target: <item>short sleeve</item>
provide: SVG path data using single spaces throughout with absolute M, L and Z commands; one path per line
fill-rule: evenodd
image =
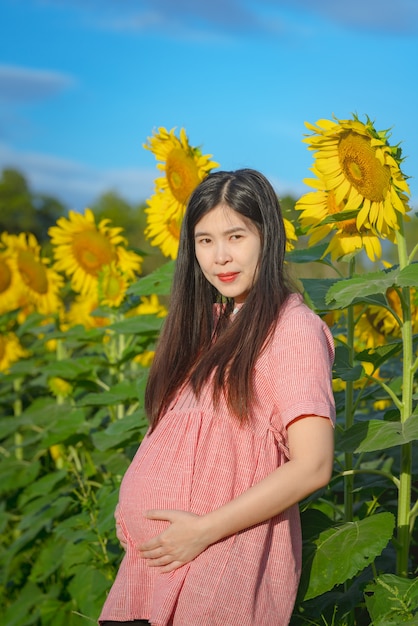
M 335 421 L 335 404 L 332 389 L 332 366 L 334 358 L 334 344 L 332 335 L 325 322 L 305 305 L 300 296 L 293 296 L 291 303 L 286 306 L 279 320 L 272 340 L 267 349 L 263 363 L 264 374 L 274 405 L 273 421 L 279 422 L 271 425 L 280 430 L 298 417 L 304 415 L 316 415 L 325 417 Z

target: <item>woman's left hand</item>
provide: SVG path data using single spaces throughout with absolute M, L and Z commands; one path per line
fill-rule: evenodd
M 201 525 L 202 517 L 188 512 L 175 510 L 154 510 L 148 511 L 143 515 L 148 519 L 160 520 L 170 522 L 169 526 L 160 534 L 138 547 L 142 557 L 148 560 L 148 564 L 152 567 L 160 567 L 162 572 L 171 572 L 191 561 L 207 548 L 209 544 L 205 540 Z

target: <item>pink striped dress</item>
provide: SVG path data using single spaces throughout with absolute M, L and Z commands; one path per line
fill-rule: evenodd
M 161 573 L 158 568 L 149 568 L 138 553 L 137 546 L 162 531 L 168 522 L 144 519 L 142 512 L 149 509 L 172 509 L 189 511 L 201 515 L 221 506 L 264 478 L 288 459 L 286 426 L 300 415 L 319 415 L 334 420 L 335 413 L 331 382 L 331 370 L 334 354 L 333 338 L 325 323 L 305 305 L 299 295 L 292 295 L 283 310 L 272 340 L 257 362 L 255 376 L 256 400 L 252 422 L 242 427 L 223 402 L 214 410 L 209 384 L 198 400 L 189 387 L 183 389 L 154 432 L 145 437 L 122 481 L 117 516 L 117 523 L 126 543 L 126 552 L 99 619 L 122 621 L 147 618 L 153 626 L 287 626 L 292 612 L 301 570 L 301 538 L 298 505 L 294 506 L 272 519 L 229 537 L 211 546 L 190 563 L 170 573 Z

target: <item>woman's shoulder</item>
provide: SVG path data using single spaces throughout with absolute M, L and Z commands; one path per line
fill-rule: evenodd
M 297 337 L 302 338 L 307 341 L 316 337 L 326 337 L 327 341 L 330 341 L 330 331 L 328 327 L 321 317 L 316 313 L 304 302 L 303 297 L 300 293 L 291 293 L 288 297 L 281 309 L 277 322 L 272 335 L 271 342 L 273 346 L 278 344 L 282 346 L 284 342 L 295 340 Z
M 293 291 L 288 297 L 282 307 L 278 318 L 277 327 L 292 321 L 302 321 L 307 318 L 313 321 L 323 323 L 321 319 L 304 301 L 303 296 L 299 293 Z

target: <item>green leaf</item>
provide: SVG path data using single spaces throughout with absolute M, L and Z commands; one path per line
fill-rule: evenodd
M 16 601 L 5 610 L 2 615 L 2 623 L 8 626 L 30 626 L 33 624 L 38 623 L 39 615 L 39 601 L 41 594 L 42 596 L 40 589 L 34 583 L 28 583 L 20 592 Z
M 88 626 L 88 622 L 87 622 L 73 613 L 73 602 L 65 603 L 58 597 L 54 597 L 51 592 L 51 588 L 49 587 L 47 596 L 43 596 L 40 603 L 40 611 L 42 622 L 42 626 Z M 92 626 L 94 626 L 96 620 L 92 620 Z
M 24 505 L 32 499 L 43 495 L 50 494 L 54 491 L 55 486 L 66 478 L 68 473 L 66 469 L 62 469 L 43 476 L 39 478 L 27 487 L 20 498 L 20 506 Z
M 401 624 L 417 625 L 418 621 L 418 578 L 410 579 L 403 578 L 390 574 L 384 574 L 368 585 L 365 589 L 365 597 L 366 605 L 374 625 L 379 626 L 390 625 L 397 626 Z
M 352 366 L 349 361 L 349 352 L 347 346 L 343 345 L 338 345 L 335 350 L 335 359 L 333 369 L 333 378 L 339 378 L 345 381 L 355 381 L 360 379 L 363 375 L 364 371 L 362 365 L 358 365 Z
M 42 443 L 45 448 L 49 448 L 50 446 L 65 442 L 72 437 L 88 431 L 88 424 L 85 419 L 85 412 L 80 408 L 75 408 L 63 405 L 57 405 L 60 409 L 62 406 L 65 410 L 57 411 L 56 417 L 48 426 L 46 430 L 46 436 L 43 438 Z
M 286 260 L 295 263 L 322 262 L 322 258 L 328 245 L 329 244 L 321 244 L 304 249 L 295 249 L 286 253 Z
M 127 442 L 133 440 L 138 443 L 141 440 L 149 426 L 149 423 L 142 410 L 126 416 L 121 419 L 111 423 L 109 427 L 104 431 L 94 433 L 92 439 L 96 448 L 103 451 L 113 448 L 118 448 Z
M 401 270 L 398 277 L 397 284 L 403 287 L 414 287 L 418 288 L 418 263 L 414 263 L 406 267 Z
M 115 323 L 108 327 L 119 334 L 129 334 L 133 335 L 154 332 L 158 332 L 161 328 L 164 318 L 158 317 L 155 315 L 137 315 Z
M 362 302 L 368 296 L 378 294 L 385 294 L 388 288 L 393 286 L 396 282 L 400 270 L 396 269 L 395 270 L 374 272 L 337 281 L 329 289 L 326 295 L 325 300 L 327 305 L 331 305 L 335 308 L 345 308 L 354 302 Z
M 134 400 L 137 400 L 138 396 L 137 386 L 136 382 L 125 380 L 115 385 L 108 390 L 104 390 L 97 393 L 90 393 L 79 400 L 79 406 L 86 406 L 90 405 L 99 406 L 109 406 L 117 404 L 124 403 Z
M 321 532 L 330 528 L 333 524 L 332 520 L 323 512 L 314 508 L 309 508 L 306 510 L 301 512 L 301 518 L 303 541 L 310 540 L 318 536 Z
M 74 500 L 63 492 L 63 495 L 51 501 L 49 495 L 32 501 L 24 508 L 24 516 L 20 521 L 18 527 L 21 530 L 30 530 L 37 529 L 38 533 L 43 528 L 48 528 L 52 527 L 58 518 L 74 504 Z
M 55 537 L 51 537 L 43 542 L 42 547 L 32 568 L 29 579 L 33 582 L 43 582 L 60 567 L 62 555 L 66 542 L 63 540 L 59 540 Z
M 339 282 L 338 279 L 321 279 L 301 278 L 304 289 L 310 300 L 317 311 L 324 311 L 331 310 L 336 307 L 328 305 L 325 299 L 327 293 L 334 284 Z
M 391 538 L 395 524 L 395 519 L 393 515 L 385 512 L 376 514 L 359 521 L 351 522 L 327 530 L 321 533 L 317 539 L 305 549 L 302 588 L 306 588 L 304 600 L 312 599 L 326 592 L 352 578 L 372 562 L 380 554 Z
M 1 459 L 1 470 L 0 493 L 2 495 L 11 492 L 15 492 L 25 486 L 30 484 L 35 480 L 39 473 L 41 468 L 39 461 L 26 461 L 17 459 L 13 457 Z
M 76 570 L 76 574 L 70 582 L 67 588 L 72 597 L 77 599 L 77 609 L 82 613 L 91 617 L 96 616 L 99 614 L 105 599 L 105 595 L 109 588 L 110 584 L 109 580 L 105 577 L 104 573 L 95 567 L 83 564 Z
M 343 433 L 337 433 L 336 438 L 336 448 L 341 451 L 346 452 L 370 452 L 382 450 L 405 444 L 418 439 L 418 420 L 412 416 L 403 423 L 399 422 L 391 422 L 379 420 L 370 420 L 357 423 Z
M 98 366 L 98 361 L 97 357 L 80 357 L 75 359 L 67 359 L 59 361 L 55 361 L 43 368 L 43 372 L 48 376 L 55 377 L 60 377 L 66 379 L 72 380 L 90 373 Z
M 169 262 L 158 268 L 150 274 L 140 279 L 129 287 L 128 294 L 143 296 L 148 296 L 153 294 L 160 295 L 169 295 L 171 290 L 172 278 L 174 273 L 175 261 L 169 261 Z
M 377 369 L 384 363 L 394 356 L 402 350 L 402 342 L 400 339 L 399 341 L 390 343 L 370 349 L 363 350 L 362 352 L 357 353 L 355 358 L 359 361 L 368 362 L 372 363 L 375 369 Z
M 76 342 L 88 343 L 101 342 L 103 341 L 103 336 L 107 330 L 106 327 L 91 328 L 91 329 L 86 328 L 80 324 L 75 326 L 68 329 L 64 333 L 60 331 L 51 334 L 51 338 L 53 338 L 55 334 L 57 338 L 61 338 L 65 340 L 68 345 L 71 341 Z

